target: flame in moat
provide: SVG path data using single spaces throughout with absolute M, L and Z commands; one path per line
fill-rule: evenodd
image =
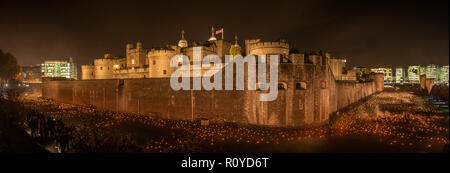
M 116 148 L 108 150 L 104 148 L 112 143 L 119 143 L 124 151 L 157 152 L 198 152 L 256 150 L 261 147 L 263 151 L 273 151 L 277 149 L 283 149 L 287 150 L 291 148 L 296 152 L 300 144 L 308 144 L 321 146 L 326 143 L 338 138 L 358 138 L 363 140 L 369 137 L 376 138 L 379 145 L 387 145 L 395 148 L 400 147 L 410 152 L 423 152 L 440 151 L 441 147 L 449 144 L 448 116 L 439 116 L 440 112 L 432 107 L 426 106 L 419 97 L 407 92 L 384 92 L 370 97 L 367 101 L 340 115 L 332 125 L 315 127 L 294 128 L 255 126 L 221 122 L 213 122 L 205 127 L 193 121 L 159 119 L 152 115 L 147 115 L 96 110 L 92 108 L 59 103 L 48 100 L 39 99 L 34 101 L 24 100 L 25 108 L 34 109 L 47 116 L 62 120 L 68 126 L 73 128 L 72 139 L 73 152 L 81 152 L 89 148 L 93 151 L 123 151 Z M 325 150 L 317 149 L 319 153 Z

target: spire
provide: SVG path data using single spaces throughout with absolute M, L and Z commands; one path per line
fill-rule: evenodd
M 184 40 L 184 32 L 185 34 L 184 29 L 182 29 L 181 32 L 182 37 L 181 40 Z
M 213 35 L 215 34 L 215 30 L 213 26 L 211 29 L 211 34 L 212 34 L 210 38 L 209 37 L 208 41 L 215 41 L 218 39 Z
M 239 46 L 238 41 L 238 36 L 236 34 L 234 38 L 235 40 L 235 46 Z

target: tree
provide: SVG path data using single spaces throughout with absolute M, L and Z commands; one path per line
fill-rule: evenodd
M 2 53 L 4 52 L 0 50 L 0 82 L 2 83 L 6 82 L 11 79 L 14 79 L 16 76 L 20 71 L 20 67 L 18 66 L 17 61 L 15 57 L 9 53 Z
M 231 46 L 231 47 L 229 51 L 230 55 L 234 58 L 235 56 L 242 55 L 242 48 L 240 46 L 232 45 Z
M 358 68 L 356 72 L 357 80 L 361 82 L 366 82 L 371 80 L 370 77 L 371 72 L 368 69 L 364 68 Z

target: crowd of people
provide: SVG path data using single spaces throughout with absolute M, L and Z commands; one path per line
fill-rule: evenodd
M 65 127 L 64 123 L 60 120 L 56 120 L 51 117 L 47 117 L 44 115 L 39 113 L 35 110 L 32 110 L 27 114 L 26 121 L 31 131 L 32 138 L 36 138 L 42 141 L 51 141 L 55 140 L 58 147 L 61 153 L 64 153 L 68 151 L 69 147 L 70 132 L 70 128 Z

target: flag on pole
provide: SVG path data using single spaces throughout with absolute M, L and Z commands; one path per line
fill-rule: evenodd
M 216 34 L 223 33 L 223 28 L 221 29 L 216 31 Z
M 223 41 L 224 37 L 224 33 L 223 28 L 221 29 L 216 31 L 216 35 L 217 34 L 221 33 L 222 39 Z

